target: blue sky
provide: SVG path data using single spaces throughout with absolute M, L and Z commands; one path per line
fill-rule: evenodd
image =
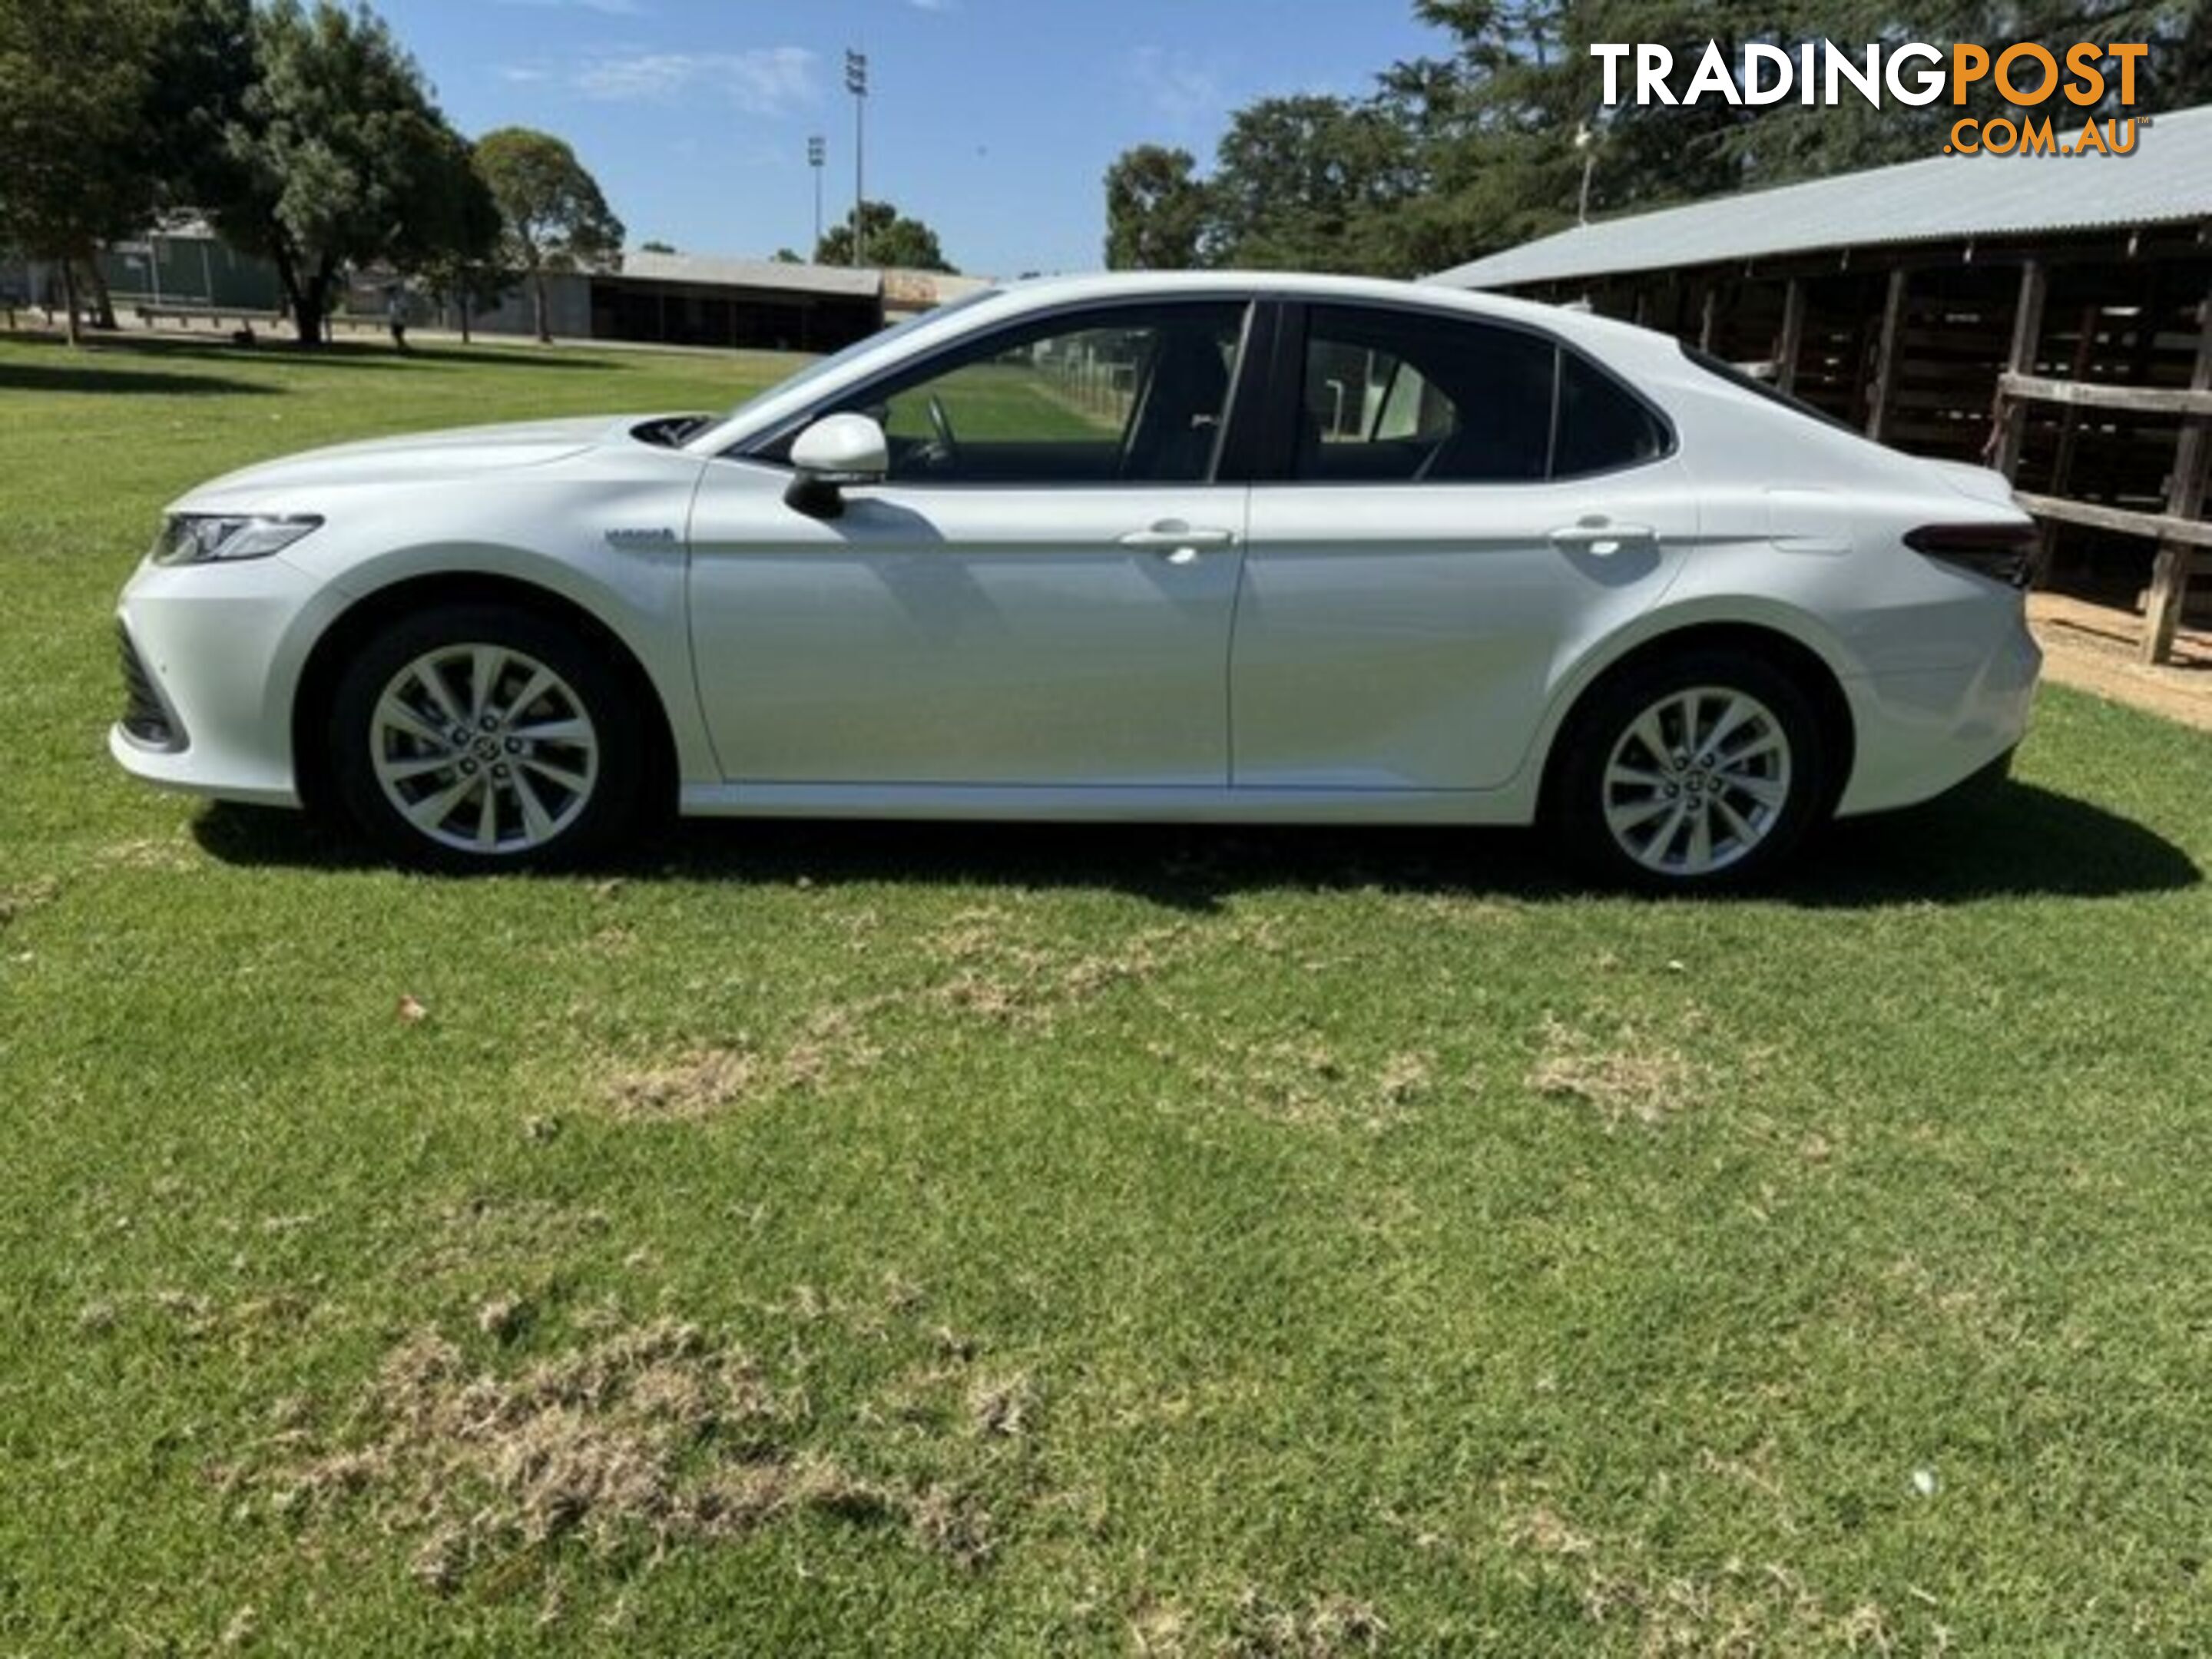
M 811 244 L 814 198 L 804 152 L 811 132 L 830 139 L 824 211 L 832 221 L 852 198 L 852 102 L 842 92 L 842 52 L 857 45 L 871 56 L 866 192 L 930 222 L 956 265 L 986 274 L 1095 268 L 1102 259 L 1103 169 L 1127 146 L 1148 140 L 1183 144 L 1206 163 L 1229 112 L 1257 95 L 1292 91 L 1363 92 L 1394 58 L 1449 50 L 1449 40 L 1415 23 L 1407 0 L 379 0 L 379 8 L 425 70 L 449 118 L 471 136 L 507 123 L 538 126 L 568 138 L 598 178 L 635 242 L 659 237 L 688 252 L 758 255 Z

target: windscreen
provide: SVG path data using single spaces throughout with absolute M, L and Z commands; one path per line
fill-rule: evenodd
M 988 287 L 915 316 L 878 333 L 874 333 L 816 362 L 794 374 L 764 389 L 732 408 L 718 424 L 734 421 L 760 404 L 830 376 L 854 360 L 887 345 L 914 331 L 1001 295 L 1005 290 Z

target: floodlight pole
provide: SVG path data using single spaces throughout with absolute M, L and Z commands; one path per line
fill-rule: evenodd
M 854 100 L 855 128 L 854 198 L 851 264 L 856 269 L 863 264 L 865 247 L 864 221 L 865 107 L 868 92 L 868 58 L 865 53 L 848 48 L 845 54 L 845 84 Z
M 1578 195 L 1577 221 L 1578 228 L 1588 225 L 1588 209 L 1593 174 L 1597 155 L 1598 137 L 1588 123 L 1579 125 L 1572 142 L 1575 149 L 1582 153 L 1583 158 Z
M 807 261 L 811 264 L 818 255 L 823 234 L 823 172 L 826 161 L 826 139 L 816 135 L 807 139 L 807 161 L 813 175 L 814 204 L 814 240 Z

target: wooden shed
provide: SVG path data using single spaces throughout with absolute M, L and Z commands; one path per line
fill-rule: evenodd
M 2075 592 L 2144 604 L 2143 655 L 2163 660 L 2185 601 L 2191 561 L 2212 539 L 2203 512 L 2212 419 L 2212 106 L 2143 118 L 2128 155 L 1941 156 L 1583 225 L 1440 274 L 1431 280 L 1571 303 L 1669 331 L 1769 376 L 1783 389 L 1906 451 L 2000 466 L 2046 526 L 2043 580 Z

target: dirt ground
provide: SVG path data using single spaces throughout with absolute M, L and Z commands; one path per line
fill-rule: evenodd
M 2029 598 L 2030 623 L 2046 654 L 2045 674 L 2050 679 L 2212 732 L 2212 630 L 2201 624 L 2180 631 L 2171 665 L 2151 668 L 2136 660 L 2143 618 L 2131 611 L 2055 593 L 2038 592 Z

